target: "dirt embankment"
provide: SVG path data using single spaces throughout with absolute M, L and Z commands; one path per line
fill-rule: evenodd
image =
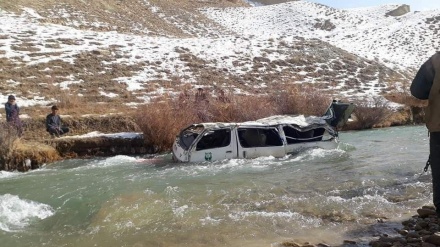
M 25 126 L 23 137 L 10 142 L 9 150 L 3 155 L 0 170 L 12 170 L 25 171 L 39 168 L 42 164 L 54 162 L 65 158 L 86 157 L 105 156 L 123 154 L 143 154 L 154 151 L 145 147 L 143 137 L 140 133 L 135 136 L 127 137 L 123 135 L 119 136 L 100 136 L 72 137 L 92 132 L 110 133 L 131 132 L 140 132 L 139 127 L 130 116 L 113 115 L 111 116 L 63 117 L 63 124 L 69 127 L 70 131 L 65 137 L 53 139 L 46 131 L 45 126 L 45 118 L 42 117 L 22 120 Z

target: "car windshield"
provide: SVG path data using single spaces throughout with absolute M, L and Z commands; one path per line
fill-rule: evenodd
M 193 125 L 182 131 L 179 138 L 179 144 L 184 150 L 188 150 L 191 145 L 198 136 L 199 134 L 203 132 L 204 128 L 202 125 Z

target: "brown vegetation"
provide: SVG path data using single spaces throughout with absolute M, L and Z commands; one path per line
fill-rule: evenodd
M 370 129 L 384 122 L 392 113 L 388 106 L 388 102 L 381 98 L 374 98 L 373 101 L 361 101 L 355 103 L 355 108 L 353 113 L 355 120 L 345 127 L 345 129 L 359 130 L 362 129 Z
M 10 155 L 14 141 L 18 140 L 17 130 L 9 124 L 7 123 L 1 123 L 0 130 L 0 170 L 4 170 L 6 165 L 6 162 L 10 156 Z
M 197 31 L 210 34 L 212 30 L 209 27 L 215 26 L 214 30 L 222 28 L 197 10 L 200 8 L 207 7 L 217 7 L 250 6 L 242 0 L 222 0 L 208 1 L 174 0 L 169 1 L 155 0 L 148 1 L 134 0 L 121 1 L 119 0 L 102 0 L 86 1 L 64 0 L 18 0 L 16 1 L 0 1 L 0 8 L 9 11 L 19 13 L 23 11 L 22 6 L 24 6 L 35 9 L 39 15 L 43 17 L 38 21 L 68 26 L 83 29 L 91 29 L 97 31 L 112 31 L 138 33 L 146 33 L 149 35 L 185 37 L 197 35 Z M 71 14 L 70 18 L 62 15 L 66 12 Z M 173 21 L 168 20 L 162 16 L 170 16 Z M 187 25 L 175 25 L 180 22 Z
M 16 128 L 6 123 L 2 123 L 0 130 L 0 170 L 11 170 L 26 171 L 37 167 L 44 163 L 56 161 L 60 159 L 58 152 L 53 148 L 44 144 L 35 142 L 26 141 L 18 137 Z

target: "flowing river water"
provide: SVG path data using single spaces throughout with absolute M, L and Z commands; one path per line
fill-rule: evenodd
M 69 160 L 47 165 L 41 169 L 25 173 L 0 172 L 0 245 L 8 247 L 37 246 L 195 246 L 267 246 L 287 240 L 308 241 L 314 243 L 341 244 L 344 239 L 358 240 L 358 245 L 366 245 L 369 237 L 381 232 L 393 232 L 393 227 L 399 227 L 401 220 L 412 216 L 418 207 L 431 203 L 432 192 L 430 174 L 420 175 L 428 154 L 428 137 L 425 127 L 417 126 L 340 133 L 341 143 L 337 150 L 325 150 L 315 149 L 280 159 L 268 157 L 251 160 L 227 160 L 219 162 L 191 164 L 173 164 L 169 154 L 149 159 L 138 157 L 121 156 L 83 160 Z

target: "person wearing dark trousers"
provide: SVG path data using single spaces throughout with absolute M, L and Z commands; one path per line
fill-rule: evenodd
M 430 140 L 430 154 L 427 165 L 431 165 L 433 189 L 433 202 L 436 209 L 437 216 L 440 216 L 440 52 L 437 52 L 422 65 L 418 71 L 411 85 L 411 94 L 418 99 L 428 100 L 428 105 L 425 110 L 425 121 L 429 132 Z
M 58 112 L 59 108 L 55 105 L 51 107 L 52 112 L 46 116 L 46 129 L 52 137 L 60 137 L 60 136 L 69 132 L 69 128 L 61 125 L 61 118 L 58 114 Z
M 19 117 L 19 113 L 20 109 L 18 105 L 16 103 L 16 99 L 14 95 L 10 95 L 9 94 L 7 103 L 5 104 L 6 118 L 8 124 L 17 130 L 17 134 L 20 138 L 21 137 L 23 132 L 23 128 L 22 123 Z

